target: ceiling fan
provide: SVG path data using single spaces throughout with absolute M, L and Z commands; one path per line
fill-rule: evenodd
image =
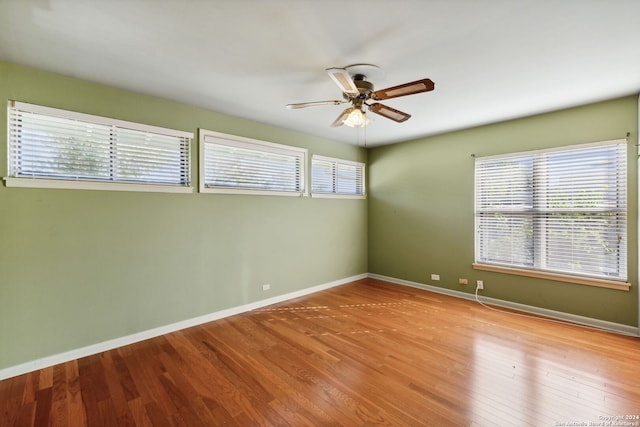
M 434 82 L 427 78 L 379 90 L 374 90 L 374 85 L 367 80 L 367 74 L 377 73 L 381 70 L 372 64 L 356 64 L 342 68 L 329 68 L 325 70 L 342 91 L 344 99 L 289 104 L 285 105 L 289 109 L 295 109 L 325 105 L 338 105 L 350 102 L 350 107 L 345 109 L 332 124 L 332 126 L 346 125 L 351 127 L 358 126 L 364 126 L 369 123 L 366 113 L 366 109 L 384 117 L 400 123 L 409 119 L 411 115 L 374 101 L 383 100 L 420 93 L 434 90 Z

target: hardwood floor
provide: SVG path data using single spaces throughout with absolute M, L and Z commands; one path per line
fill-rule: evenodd
M 596 425 L 640 425 L 640 339 L 495 312 L 473 302 L 367 279 L 315 294 L 41 370 L 0 382 L 0 426 L 120 426 L 220 426 L 287 426 L 525 426 Z

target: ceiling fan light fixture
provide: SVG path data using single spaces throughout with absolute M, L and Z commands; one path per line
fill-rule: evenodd
M 351 127 L 363 127 L 370 123 L 370 121 L 366 114 L 362 110 L 358 108 L 354 108 L 349 114 L 343 122 L 344 125 Z

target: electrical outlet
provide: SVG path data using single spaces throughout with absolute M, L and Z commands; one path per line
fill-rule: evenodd
M 437 274 L 431 274 L 431 280 L 438 281 L 440 280 L 440 276 Z
M 476 285 L 477 283 L 477 290 L 482 290 L 484 289 L 484 285 L 483 280 L 477 280 Z
M 270 284 L 263 284 L 262 286 L 262 290 L 265 291 L 270 290 Z
M 462 285 L 467 285 L 468 283 L 468 279 L 464 278 L 459 278 L 459 284 Z

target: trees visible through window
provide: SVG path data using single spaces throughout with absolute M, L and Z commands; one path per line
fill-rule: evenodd
M 94 182 L 126 184 L 152 184 L 160 186 L 190 187 L 190 133 L 34 105 L 16 102 L 12 102 L 8 108 L 9 126 L 9 178 L 29 178 L 28 186 L 40 186 L 36 180 L 53 180 L 67 182 L 59 185 L 73 188 L 73 182 Z

